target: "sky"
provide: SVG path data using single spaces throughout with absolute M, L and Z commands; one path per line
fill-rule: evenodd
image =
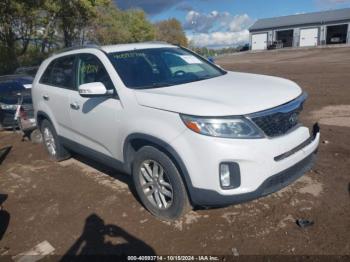
M 156 22 L 164 19 L 175 18 L 181 22 L 187 36 L 195 45 L 216 48 L 241 45 L 249 42 L 249 28 L 257 19 L 320 11 L 333 9 L 350 8 L 350 0 L 114 0 L 118 7 L 124 10 L 131 8 L 140 8 L 144 10 L 152 22 Z

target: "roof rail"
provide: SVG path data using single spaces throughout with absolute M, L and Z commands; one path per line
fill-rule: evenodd
M 103 52 L 104 52 L 99 45 L 92 44 L 89 44 L 85 45 L 79 45 L 66 48 L 61 49 L 53 53 L 52 55 L 55 55 L 70 51 L 76 50 L 80 49 L 91 48 L 97 49 Z

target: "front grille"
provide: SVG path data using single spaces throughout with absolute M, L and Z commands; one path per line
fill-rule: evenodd
M 302 96 L 286 104 L 276 108 L 255 114 L 251 116 L 252 121 L 259 127 L 260 127 L 267 136 L 272 137 L 276 137 L 285 134 L 299 123 L 299 115 L 302 110 L 303 106 L 303 102 L 305 101 L 306 95 Z
M 273 137 L 282 135 L 286 133 L 291 129 L 298 124 L 298 117 L 301 110 L 301 108 L 300 108 L 287 113 L 276 113 L 271 115 L 259 117 L 252 119 L 265 133 L 268 136 Z

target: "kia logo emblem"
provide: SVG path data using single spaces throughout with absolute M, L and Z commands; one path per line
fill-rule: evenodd
M 298 119 L 298 114 L 297 113 L 293 113 L 289 118 L 289 122 L 292 124 L 293 124 L 297 123 Z

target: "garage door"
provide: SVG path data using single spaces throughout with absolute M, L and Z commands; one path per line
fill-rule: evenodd
M 318 34 L 319 36 L 318 28 L 310 28 L 308 29 L 301 29 L 300 32 L 300 46 L 302 47 L 313 46 L 317 46 L 318 44 Z
M 263 50 L 267 49 L 267 33 L 263 33 L 261 34 L 253 34 L 252 37 L 252 50 Z

